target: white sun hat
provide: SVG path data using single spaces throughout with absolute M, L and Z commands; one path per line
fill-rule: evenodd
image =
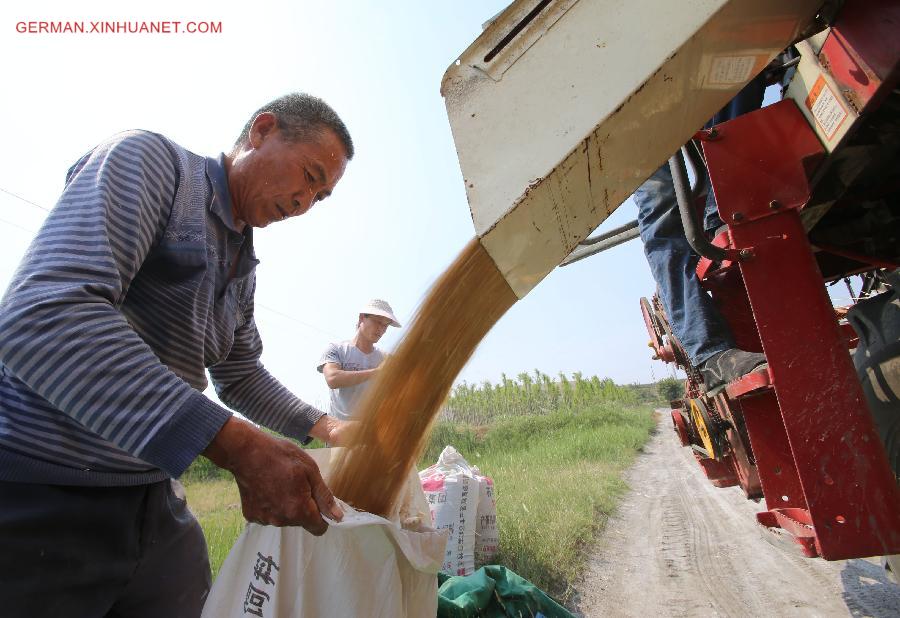
M 373 299 L 366 304 L 360 311 L 360 314 L 376 315 L 387 318 L 391 321 L 391 325 L 395 327 L 402 327 L 396 318 L 391 307 L 386 301 L 379 299 Z

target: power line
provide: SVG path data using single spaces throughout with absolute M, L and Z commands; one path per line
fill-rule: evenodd
M 290 315 L 255 301 L 255 306 L 276 314 L 289 320 L 296 322 L 327 336 L 334 338 L 340 338 L 339 336 L 319 328 L 313 325 L 298 319 Z
M 327 336 L 334 338 L 339 338 L 337 335 L 319 328 L 313 325 L 298 319 L 288 314 L 268 306 L 255 302 L 256 306 L 278 315 L 284 318 L 300 324 Z M 24 197 L 0 187 L 0 191 L 46 212 L 50 212 L 50 210 Z M 34 234 L 36 232 L 6 220 L 0 218 L 0 222 L 10 225 L 24 231 Z
M 0 187 L 0 191 L 17 199 L 28 204 L 38 208 L 46 212 L 50 212 L 51 210 L 34 202 L 15 193 Z
M 37 203 L 27 199 L 22 196 L 8 190 L 0 186 L 0 192 L 4 193 L 25 203 L 35 207 L 45 212 L 51 212 L 46 208 Z M 7 224 L 21 230 L 32 234 L 36 234 L 36 231 L 25 227 L 13 222 L 0 218 L 0 222 Z
M 31 234 L 36 234 L 36 231 L 24 227 L 12 222 L 8 221 L 4 219 L 0 218 L 0 223 L 4 223 L 14 227 Z

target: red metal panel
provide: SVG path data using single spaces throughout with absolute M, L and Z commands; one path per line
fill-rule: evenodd
M 678 437 L 680 442 L 683 447 L 687 447 L 691 444 L 689 433 L 684 418 L 680 409 L 674 409 L 670 411 L 675 433 Z
M 806 507 L 800 480 L 795 464 L 776 398 L 774 393 L 770 392 L 761 396 L 748 399 L 741 402 L 748 433 L 766 503 L 768 509 L 792 507 L 799 508 Z
M 811 525 L 805 526 L 801 524 L 799 527 L 795 525 L 797 522 L 791 518 L 786 518 L 777 511 L 764 511 L 757 514 L 758 521 L 763 525 L 772 528 L 781 528 L 789 532 L 794 535 L 794 539 L 800 546 L 804 554 L 808 557 L 813 558 L 818 556 L 815 546 L 815 538 L 814 531 L 810 537 L 809 532 L 812 528 Z
M 737 345 L 740 349 L 753 352 L 762 352 L 762 347 L 751 308 L 745 292 L 739 269 L 734 264 L 734 268 L 718 274 L 704 281 L 704 285 L 711 293 L 726 321 L 730 326 Z
M 739 482 L 733 468 L 733 462 L 731 458 L 727 457 L 721 462 L 711 459 L 704 458 L 694 455 L 708 479 L 715 487 L 728 487 L 738 485 Z
M 841 85 L 845 95 L 860 112 L 877 103 L 895 86 L 898 78 L 898 61 L 900 57 L 900 3 L 896 0 L 847 0 L 832 30 L 819 54 L 819 61 Z M 887 85 L 880 94 L 876 94 L 884 81 Z
M 746 425 L 742 408 L 738 401 L 730 401 L 723 393 L 715 397 L 715 408 L 720 417 L 730 424 L 725 433 L 727 441 L 731 449 L 731 456 L 734 466 L 734 471 L 745 494 L 750 499 L 758 499 L 764 497 L 761 486 L 758 472 L 751 451 L 751 446 L 746 437 Z
M 789 211 L 734 228 L 733 234 L 739 246 L 755 245 L 755 257 L 740 265 L 761 336 L 785 428 L 810 515 L 816 531 L 819 554 L 829 559 L 900 552 L 900 494 L 875 430 L 844 341 L 835 322 L 833 310 L 825 291 L 797 212 Z
M 745 376 L 740 380 L 728 385 L 726 389 L 727 395 L 733 399 L 739 399 L 745 396 L 753 394 L 771 385 L 769 373 L 755 372 Z
M 783 208 L 800 207 L 805 204 L 809 196 L 808 178 L 825 156 L 821 144 L 792 100 L 784 100 L 757 112 L 745 115 L 716 127 L 716 138 L 702 140 L 707 161 L 721 218 L 730 225 L 749 222 Z M 711 151 L 716 154 L 711 159 L 708 155 Z
M 832 246 L 827 244 L 817 243 L 816 247 L 820 250 L 835 255 L 841 256 L 867 265 L 871 268 L 881 268 L 893 270 L 893 269 L 900 268 L 900 264 L 857 253 L 846 249 Z
M 761 517 L 761 521 L 774 521 L 802 536 L 797 540 L 829 560 L 900 552 L 900 493 L 874 428 L 862 392 L 797 211 L 808 198 L 807 175 L 820 156 L 821 146 L 792 102 L 786 101 L 719 126 L 719 139 L 703 143 L 719 208 L 729 225 L 732 240 L 737 249 L 752 249 L 752 257 L 739 264 L 766 357 L 774 390 L 741 402 L 770 516 Z

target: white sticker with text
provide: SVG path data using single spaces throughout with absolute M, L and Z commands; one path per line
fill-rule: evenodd
M 806 100 L 806 105 L 829 141 L 832 139 L 848 115 L 848 112 L 825 80 L 824 76 L 820 75 Z

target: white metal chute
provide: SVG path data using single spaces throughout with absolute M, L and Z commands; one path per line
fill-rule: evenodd
M 821 0 L 698 0 L 677 3 L 666 0 L 517 0 L 500 15 L 445 73 L 442 88 L 477 235 L 518 297 L 523 297 L 558 264 L 727 101 L 795 38 L 815 16 Z

